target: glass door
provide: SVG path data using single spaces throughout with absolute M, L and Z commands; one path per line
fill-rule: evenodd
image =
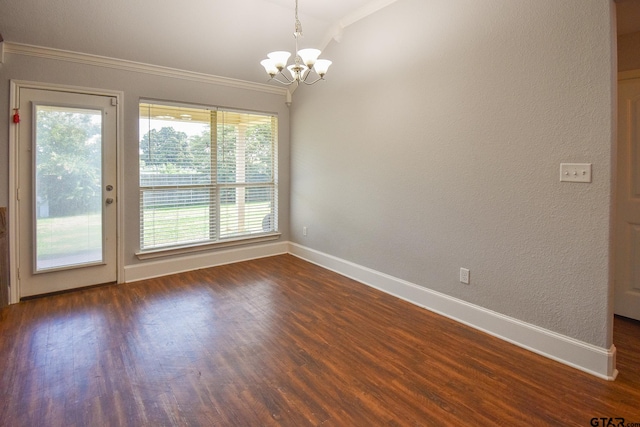
M 21 116 L 18 157 L 19 179 L 19 281 L 21 297 L 116 281 L 117 276 L 116 263 L 116 206 L 115 188 L 116 110 L 111 97 L 65 92 L 20 88 L 20 110 Z
M 102 213 L 102 110 L 44 105 L 35 105 L 34 193 L 35 221 L 35 272 L 45 272 L 50 270 L 103 262 Z

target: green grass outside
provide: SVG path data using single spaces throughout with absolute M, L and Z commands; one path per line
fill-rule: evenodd
M 143 247 L 148 248 L 170 244 L 177 241 L 186 242 L 194 242 L 210 240 L 209 217 L 209 208 L 205 205 L 187 207 L 146 209 L 141 228 L 143 239 Z M 262 223 L 264 217 L 271 212 L 270 202 L 254 202 L 245 204 L 245 214 L 244 227 L 240 227 L 238 204 L 223 204 L 220 208 L 220 238 L 230 237 L 238 234 L 263 232 Z M 157 230 L 164 230 L 158 234 Z
M 78 254 L 86 250 L 100 250 L 102 237 L 101 214 L 96 214 L 62 217 L 38 218 L 37 223 L 37 255 L 39 259 Z M 175 208 L 164 208 L 148 209 L 145 213 L 141 227 L 146 248 L 170 244 L 177 240 L 195 242 L 209 239 L 209 207 L 205 205 Z M 239 228 L 238 204 L 225 204 L 220 207 L 220 237 L 225 238 L 241 233 L 262 233 L 262 223 L 264 216 L 270 213 L 270 202 L 253 202 L 245 204 L 245 220 L 244 229 Z M 162 234 L 154 239 L 152 232 L 154 228 L 165 230 Z
M 37 223 L 38 243 L 37 247 L 38 259 L 46 259 L 78 254 L 87 251 L 100 251 L 102 243 L 102 228 L 100 213 L 95 214 L 52 218 L 38 218 Z M 148 248 L 170 244 L 177 240 L 183 242 L 193 242 L 209 240 L 209 206 L 188 206 L 190 207 L 148 209 L 145 213 L 141 227 L 147 225 L 143 229 L 144 247 Z M 220 206 L 220 237 L 225 238 L 241 233 L 262 233 L 262 219 L 271 212 L 271 202 L 245 203 L 245 225 L 241 231 L 238 220 L 238 205 L 228 204 Z M 154 238 L 154 230 L 162 230 L 162 233 L 157 233 Z
M 95 214 L 61 217 L 37 218 L 37 253 L 38 259 L 44 259 L 66 255 L 72 255 L 88 251 L 100 251 L 102 237 L 101 214 L 96 212 Z

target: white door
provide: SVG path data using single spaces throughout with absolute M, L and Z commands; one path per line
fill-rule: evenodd
M 616 199 L 615 266 L 615 296 L 614 313 L 640 321 L 640 127 L 640 78 L 619 81 L 618 130 L 617 187 Z
M 17 152 L 18 224 L 17 255 L 19 296 L 23 297 L 117 281 L 116 252 L 116 117 L 117 111 L 115 97 L 28 88 L 20 88 L 18 96 L 20 117 Z

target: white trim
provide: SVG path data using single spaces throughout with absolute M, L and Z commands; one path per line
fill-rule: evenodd
M 125 240 L 123 237 L 123 232 L 125 221 L 125 215 L 126 211 L 125 206 L 124 187 L 125 180 L 124 161 L 125 157 L 124 150 L 124 92 L 118 90 L 116 98 L 117 107 L 116 134 L 117 141 L 116 150 L 116 189 L 117 211 L 116 241 L 117 251 L 116 257 L 117 267 L 117 283 L 124 283 L 125 249 Z
M 640 78 L 640 69 L 636 69 L 638 70 L 634 70 L 624 71 L 618 72 L 618 81 L 631 79 Z
M 288 253 L 289 242 L 278 242 L 278 243 L 250 246 L 219 251 L 192 255 L 165 260 L 148 262 L 131 265 L 125 267 L 125 282 L 132 282 L 179 273 L 255 259 L 284 254 Z
M 51 59 L 84 64 L 160 76 L 231 87 L 286 96 L 287 88 L 223 77 L 172 68 L 113 58 L 31 45 L 9 42 L 5 42 L 4 51 L 7 53 Z
M 372 0 L 361 7 L 351 12 L 345 16 L 339 21 L 343 28 L 344 28 L 353 24 L 384 8 L 396 2 L 398 0 Z
M 86 94 L 116 98 L 117 102 L 116 135 L 116 172 L 118 182 L 116 186 L 117 209 L 116 240 L 116 265 L 117 282 L 121 283 L 124 278 L 124 243 L 120 236 L 124 221 L 124 206 L 120 188 L 124 178 L 123 163 L 123 133 L 122 127 L 124 93 L 120 91 L 62 85 L 16 80 L 10 80 L 10 111 L 19 106 L 19 91 L 24 88 Z M 15 130 L 19 129 L 10 120 L 9 127 L 9 216 L 8 221 L 9 235 L 10 272 L 9 287 L 10 285 L 9 304 L 18 303 L 20 299 L 17 279 L 19 246 L 18 238 L 19 222 L 17 198 L 18 194 L 17 184 L 18 180 L 18 151 L 19 133 Z
M 398 0 L 372 0 L 361 7 L 349 13 L 334 24 L 325 36 L 321 45 L 321 50 L 325 50 L 333 38 L 338 42 L 341 42 L 342 33 L 345 28 L 394 3 Z
M 19 302 L 19 295 L 17 275 L 18 275 L 16 255 L 19 248 L 17 244 L 17 232 L 19 225 L 19 218 L 16 214 L 18 209 L 17 202 L 17 196 L 18 192 L 17 183 L 17 161 L 18 155 L 17 144 L 19 137 L 16 126 L 9 119 L 9 154 L 8 158 L 9 168 L 9 190 L 8 211 L 7 226 L 8 230 L 9 246 L 9 303 L 14 304 Z M 19 82 L 10 81 L 10 112 L 12 118 L 13 108 L 18 108 L 19 104 Z
M 258 235 L 241 237 L 233 239 L 224 240 L 213 242 L 209 242 L 202 244 L 196 244 L 187 246 L 173 247 L 140 251 L 135 254 L 139 259 L 143 260 L 183 254 L 196 252 L 200 252 L 217 248 L 229 247 L 263 242 L 276 240 L 280 238 L 281 234 L 280 232 L 275 232 Z
M 614 380 L 618 372 L 615 367 L 616 349 L 613 345 L 608 349 L 595 346 L 484 308 L 420 286 L 318 251 L 290 242 L 289 253 L 300 258 L 358 281 L 362 283 L 469 326 L 546 357 L 604 379 Z

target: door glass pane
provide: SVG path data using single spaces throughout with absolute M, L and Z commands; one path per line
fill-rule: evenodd
M 102 209 L 102 115 L 100 110 L 38 105 L 35 112 L 36 125 L 35 150 L 35 197 L 34 201 L 36 270 L 40 271 L 103 262 Z

